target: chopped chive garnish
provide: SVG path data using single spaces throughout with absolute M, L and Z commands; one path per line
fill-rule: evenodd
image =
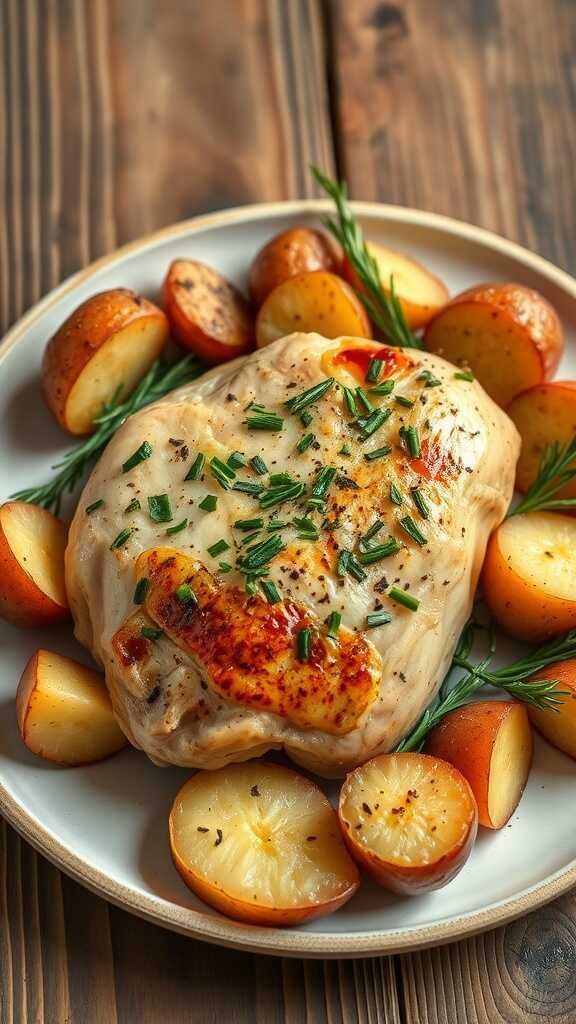
M 392 503 L 398 506 L 403 505 L 403 496 L 400 490 L 395 484 L 391 483 L 389 490 L 389 497 Z
M 196 457 L 190 467 L 185 477 L 186 481 L 199 479 L 203 471 L 206 460 L 206 456 L 200 452 Z
M 304 483 L 295 483 L 281 487 L 273 488 L 268 489 L 259 495 L 259 502 L 262 509 L 267 509 L 283 503 L 287 501 L 296 499 L 301 496 L 305 489 Z
M 313 421 L 313 417 L 310 412 L 305 410 L 300 414 L 300 419 L 304 427 L 308 427 Z
M 460 371 L 453 374 L 455 380 L 461 380 L 469 382 L 474 382 L 475 378 L 474 374 L 470 371 Z
M 374 408 L 368 397 L 366 393 L 362 387 L 358 386 L 355 390 L 355 394 L 358 401 L 367 413 L 371 413 Z
M 98 499 L 87 506 L 85 510 L 88 515 L 92 514 L 95 511 L 105 505 L 104 499 Z
M 245 422 L 249 430 L 258 430 L 276 432 L 283 430 L 284 420 L 278 414 L 264 410 L 265 411 L 253 411 L 247 415 Z
M 285 528 L 289 525 L 287 522 L 278 520 L 272 520 L 268 523 L 267 530 L 269 532 L 277 531 Z
M 250 459 L 250 465 L 258 475 L 265 475 L 268 471 L 267 466 L 263 459 L 259 456 L 255 456 Z
M 383 529 L 385 524 L 382 520 L 376 520 L 369 528 L 366 532 L 362 537 L 361 540 L 362 543 L 367 543 L 372 539 Z
M 364 454 L 364 459 L 367 461 L 374 461 L 382 458 L 388 455 L 392 451 L 391 447 L 387 446 L 383 446 L 383 447 L 375 449 L 370 452 Z
M 376 383 L 378 380 L 382 371 L 384 364 L 383 360 L 373 357 L 372 357 L 369 363 L 365 378 L 366 382 L 372 383 Z
M 418 608 L 420 603 L 418 599 L 398 587 L 392 586 L 387 593 L 390 598 L 397 603 L 402 605 L 412 611 L 416 611 Z
M 387 611 L 378 611 L 367 615 L 366 620 L 366 624 L 368 628 L 375 628 L 388 623 L 392 622 L 392 616 Z
M 229 490 L 231 487 L 236 475 L 233 469 L 217 457 L 213 457 L 210 461 L 209 467 L 214 477 L 223 489 Z
M 298 657 L 300 661 L 305 661 L 309 659 L 311 646 L 311 631 L 309 628 L 305 628 L 298 631 L 297 636 L 297 643 Z
M 211 494 L 207 494 L 204 499 L 200 502 L 198 507 L 204 511 L 211 512 L 215 510 L 217 506 L 217 496 Z
M 316 435 L 312 432 L 303 436 L 297 445 L 297 449 L 300 454 L 304 453 L 316 439 Z
M 330 467 L 323 467 L 318 472 L 312 491 L 312 497 L 324 497 L 326 494 L 337 472 L 336 468 Z
M 337 611 L 332 611 L 327 621 L 327 636 L 333 640 L 337 640 L 341 622 L 341 614 Z
M 267 564 L 286 547 L 277 533 L 248 549 L 243 557 L 239 562 L 240 571 L 247 574 L 253 574 L 256 570 L 260 569 Z
M 186 604 L 197 601 L 196 596 L 190 585 L 186 583 L 182 583 L 176 588 L 175 593 L 177 600 L 184 604 Z
M 411 489 L 411 494 L 415 505 L 422 517 L 425 519 L 429 518 L 430 510 L 428 505 L 422 493 L 418 487 L 416 487 Z
M 356 581 L 361 582 L 366 579 L 367 574 L 354 556 L 351 553 L 348 563 L 348 574 L 352 576 Z
M 150 588 L 150 581 L 147 577 L 143 577 L 138 580 L 136 585 L 133 598 L 133 602 L 136 604 L 142 604 L 146 597 Z
M 259 494 L 264 490 L 264 486 L 254 482 L 240 480 L 233 483 L 232 489 L 239 492 L 255 495 Z
M 260 586 L 269 604 L 275 604 L 281 602 L 281 596 L 276 586 L 272 581 L 266 580 L 260 580 Z
M 410 515 L 399 520 L 399 523 L 404 530 L 415 542 L 421 546 L 424 546 L 427 542 L 427 538 L 420 530 Z
M 159 639 L 163 636 L 163 630 L 153 627 L 142 626 L 141 631 L 141 635 L 148 640 L 155 641 Z
M 110 550 L 114 550 L 123 547 L 131 536 L 135 531 L 134 527 L 129 527 L 124 529 L 119 533 L 110 546 Z
M 396 539 L 392 538 L 388 542 L 373 547 L 363 552 L 358 556 L 358 560 L 361 565 L 369 565 L 395 554 L 401 550 L 401 545 Z
M 387 396 L 391 394 L 395 385 L 395 379 L 390 378 L 379 383 L 370 389 L 370 394 L 377 396 Z
M 236 451 L 231 454 L 227 460 L 227 464 L 233 471 L 246 465 L 247 461 L 246 457 L 241 453 Z
M 351 456 L 352 453 L 350 448 L 346 445 L 343 445 L 341 449 L 339 450 L 338 454 L 345 456 Z
M 185 518 L 180 522 L 171 527 L 167 528 L 166 532 L 166 536 L 170 536 L 176 534 L 180 532 L 186 528 L 188 524 L 188 520 L 189 519 Z
M 404 443 L 409 454 L 414 458 L 419 458 L 421 453 L 420 441 L 418 433 L 415 427 L 411 426 L 407 427 L 401 427 L 399 433 L 401 439 Z
M 297 536 L 301 539 L 317 540 L 319 536 L 319 532 L 315 523 L 310 518 L 304 517 L 306 518 L 296 518 L 293 520 L 293 524 L 298 530 Z
M 403 395 L 395 395 L 395 402 L 403 407 L 408 408 L 412 408 L 415 404 L 413 400 Z
M 334 378 L 330 377 L 315 385 L 285 402 L 285 405 L 291 413 L 296 414 L 300 413 L 328 393 L 335 383 Z
M 373 435 L 376 431 L 380 429 L 387 420 L 391 414 L 391 409 L 374 409 L 368 417 L 358 419 L 357 423 L 361 430 L 362 439 L 364 440 Z
M 163 494 L 148 497 L 149 516 L 156 523 L 169 522 L 172 520 L 172 513 L 169 496 L 165 493 Z
M 151 457 L 153 449 L 148 441 L 144 441 L 134 453 L 123 463 L 122 468 L 124 474 L 142 462 Z
M 247 576 L 245 580 L 245 592 L 253 596 L 257 593 L 258 589 L 258 579 L 255 577 Z
M 354 392 L 348 387 L 341 385 L 348 411 L 353 418 L 356 418 L 358 415 L 358 409 L 356 403 Z
M 276 473 L 270 475 L 269 480 L 270 486 L 274 487 L 293 484 L 295 482 L 292 477 L 288 473 L 284 472 Z
M 233 524 L 235 528 L 245 532 L 250 532 L 262 528 L 264 524 L 264 520 L 261 518 L 251 518 L 253 519 L 241 520 L 236 520 Z
M 342 525 L 341 520 L 337 518 L 338 519 L 333 520 L 325 519 L 322 524 L 322 529 L 328 532 L 332 532 L 339 528 Z
M 313 496 L 308 498 L 306 502 L 306 508 L 310 510 L 311 509 L 316 509 L 324 511 L 327 503 L 325 499 L 317 496 Z
M 215 558 L 221 554 L 225 551 L 229 549 L 230 545 L 222 538 L 207 548 L 208 553 Z
M 229 563 L 222 561 L 217 564 L 219 564 L 219 568 L 222 573 L 227 573 L 231 571 L 233 567 Z
M 350 550 L 342 549 L 339 554 L 336 569 L 336 574 L 340 577 L 346 576 L 351 555 Z
M 431 388 L 441 386 L 442 381 L 437 378 L 433 375 L 432 371 L 425 369 L 415 378 L 419 381 L 425 381 L 424 388 Z
M 124 511 L 126 514 L 137 511 L 141 510 L 141 503 L 137 498 L 133 498 L 130 502 L 126 507 Z
M 256 530 L 256 531 L 246 535 L 240 542 L 242 546 L 250 545 L 259 535 L 260 530 Z

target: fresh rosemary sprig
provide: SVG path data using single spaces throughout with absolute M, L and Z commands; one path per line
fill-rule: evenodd
M 334 182 L 316 167 L 311 165 L 312 173 L 319 185 L 333 200 L 336 206 L 337 219 L 323 218 L 323 223 L 340 244 L 363 286 L 363 290 L 357 293 L 373 322 L 384 333 L 389 344 L 403 347 L 422 348 L 421 340 L 409 329 L 401 304 L 395 292 L 393 278 L 390 278 L 389 292 L 384 289 L 381 280 L 377 261 L 371 254 L 364 239 L 362 231 L 348 204 L 346 182 Z
M 508 512 L 508 517 L 515 515 L 534 511 L 567 509 L 576 507 L 576 498 L 555 499 L 559 491 L 576 477 L 576 434 L 569 443 L 563 446 L 557 441 L 545 447 L 540 461 L 538 474 L 535 480 L 519 503 L 513 509 Z
M 505 668 L 490 671 L 489 666 L 494 650 L 492 643 L 487 656 L 474 665 L 469 659 L 472 642 L 473 627 L 469 624 L 464 631 L 454 655 L 451 667 L 439 692 L 437 701 L 426 709 L 415 727 L 396 747 L 395 751 L 417 751 L 421 749 L 430 731 L 450 712 L 468 703 L 475 693 L 486 685 L 505 691 L 511 696 L 527 704 L 543 710 L 554 710 L 568 696 L 567 692 L 559 689 L 557 680 L 544 680 L 530 681 L 529 677 L 546 667 L 567 658 L 576 656 L 576 630 L 572 630 L 563 636 L 539 648 Z M 466 674 L 451 688 L 447 683 L 453 667 L 466 669 Z
M 110 439 L 126 419 L 140 409 L 160 399 L 173 390 L 193 380 L 203 372 L 204 366 L 193 356 L 187 356 L 172 365 L 160 360 L 156 361 L 128 399 L 119 403 L 112 401 L 106 404 L 101 415 L 95 419 L 96 431 L 68 453 L 61 462 L 52 467 L 59 471 L 49 483 L 22 490 L 11 496 L 14 499 L 31 502 L 58 513 L 63 494 L 73 490 L 100 456 Z

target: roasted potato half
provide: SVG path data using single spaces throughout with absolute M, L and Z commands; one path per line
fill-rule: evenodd
M 555 311 L 548 301 L 537 291 L 518 284 L 479 284 L 454 298 L 429 322 L 424 335 L 425 348 L 459 366 L 470 368 L 487 392 L 500 406 L 505 407 L 521 392 L 552 377 L 559 363 L 564 347 L 562 326 Z
M 553 381 L 530 389 L 517 396 L 507 409 L 508 414 L 515 424 L 521 436 L 522 443 L 520 456 L 517 466 L 516 484 L 519 489 L 525 492 L 533 483 L 538 475 L 540 460 L 546 447 L 556 442 L 563 446 L 569 443 L 576 435 L 576 381 Z M 576 481 L 573 480 L 558 492 L 556 498 L 576 498 Z
M 46 402 L 63 428 L 74 435 L 90 434 L 94 429 L 94 420 L 102 411 L 104 405 L 114 397 L 127 397 L 159 356 L 168 338 L 168 322 L 164 313 L 151 302 L 126 289 L 119 288 L 96 294 L 81 304 L 67 319 L 47 344 L 42 365 L 42 388 Z
M 194 353 L 201 359 L 210 364 L 219 364 L 245 354 L 254 347 L 254 328 L 252 315 L 248 304 L 240 292 L 217 271 L 201 262 L 188 259 L 178 259 L 171 263 L 163 284 L 163 303 L 174 338 L 182 347 Z
M 255 760 L 214 771 L 201 771 L 191 778 L 177 794 L 169 818 L 170 845 L 175 866 L 188 886 L 203 900 L 230 917 L 253 924 L 276 926 L 294 925 L 334 911 L 351 897 L 359 885 L 358 870 L 343 845 L 336 815 L 328 800 L 315 784 L 287 767 Z
M 370 324 L 361 302 L 347 283 L 336 275 L 323 271 L 314 271 L 296 275 L 276 287 L 268 296 L 258 314 L 256 326 L 257 345 L 261 348 L 284 336 L 296 331 L 307 332 L 318 332 L 328 339 L 343 336 L 370 338 L 371 334 Z
M 385 291 L 389 292 L 391 277 L 393 281 L 394 291 L 400 301 L 407 323 L 412 330 L 423 328 L 439 310 L 445 306 L 449 298 L 449 293 L 443 282 L 418 262 L 407 255 L 373 242 L 367 242 L 367 249 L 377 262 L 381 284 Z M 363 286 L 349 260 L 345 258 L 343 266 L 343 275 L 356 290 L 363 291 Z
M 57 624 L 70 618 L 64 580 L 64 555 L 67 534 L 64 524 L 50 512 L 36 505 L 21 501 L 12 501 L 0 506 L 0 616 L 15 625 L 25 627 L 39 627 Z
M 257 253 L 251 265 L 249 281 L 251 294 L 255 304 L 259 307 L 267 297 L 278 285 L 300 273 L 319 270 L 338 273 L 341 263 L 341 256 L 332 240 L 322 231 L 304 227 L 295 227 L 287 230 L 275 236 Z

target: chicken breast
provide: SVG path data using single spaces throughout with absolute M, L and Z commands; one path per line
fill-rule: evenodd
M 113 438 L 89 480 L 72 523 L 66 557 L 67 586 L 78 638 L 103 666 L 116 715 L 131 742 L 156 762 L 211 769 L 281 747 L 296 761 L 323 775 L 338 775 L 379 752 L 390 750 L 415 722 L 437 691 L 470 610 L 489 534 L 503 518 L 511 498 L 520 440 L 512 423 L 476 383 L 459 377 L 451 364 L 421 351 L 395 349 L 362 339 L 327 340 L 316 334 L 293 334 L 242 360 L 212 370 L 199 380 L 129 419 Z

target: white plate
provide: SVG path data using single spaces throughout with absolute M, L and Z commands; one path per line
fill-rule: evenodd
M 227 920 L 194 899 L 172 867 L 168 851 L 166 821 L 171 799 L 187 774 L 184 770 L 155 768 L 141 753 L 130 750 L 102 764 L 65 771 L 29 755 L 17 735 L 14 710 L 14 688 L 28 656 L 39 645 L 82 656 L 66 629 L 27 633 L 0 625 L 0 808 L 9 821 L 31 842 L 62 869 L 103 896 L 151 920 L 208 941 L 272 953 L 302 956 L 346 956 L 375 954 L 432 945 L 494 926 L 540 905 L 576 883 L 576 829 L 573 821 L 576 763 L 537 741 L 535 763 L 526 792 L 510 826 L 495 834 L 482 833 L 464 870 L 444 891 L 412 899 L 395 898 L 368 883 L 339 913 L 293 930 L 255 928 Z M 40 399 L 38 381 L 40 361 L 46 340 L 77 304 L 98 290 L 123 285 L 154 297 L 170 260 L 184 255 L 204 260 L 243 286 L 250 257 L 272 234 L 294 223 L 313 222 L 328 205 L 314 201 L 255 206 L 210 215 L 175 226 L 126 247 L 75 276 L 36 306 L 9 334 L 0 352 L 0 498 L 48 477 L 51 466 L 71 445 L 58 429 Z M 576 377 L 576 281 L 543 260 L 494 235 L 437 215 L 361 202 L 354 206 L 369 236 L 413 253 L 445 280 L 453 292 L 483 280 L 514 280 L 539 288 L 559 310 L 569 338 L 560 376 Z

